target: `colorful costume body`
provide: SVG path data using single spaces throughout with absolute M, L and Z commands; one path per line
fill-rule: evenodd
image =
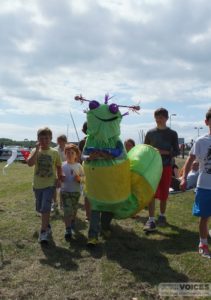
M 159 152 L 152 147 L 147 145 L 137 145 L 127 154 L 123 144 L 120 139 L 120 124 L 122 116 L 116 104 L 107 105 L 108 97 L 104 104 L 100 104 L 96 101 L 91 101 L 89 105 L 90 109 L 87 113 L 87 121 L 88 133 L 84 149 L 83 156 L 85 157 L 84 168 L 86 179 L 86 194 L 92 206 L 92 210 L 112 212 L 115 218 L 120 219 L 129 217 L 135 214 L 146 206 L 152 198 L 159 182 L 162 171 L 162 162 Z M 75 100 L 89 101 L 82 98 L 76 97 Z

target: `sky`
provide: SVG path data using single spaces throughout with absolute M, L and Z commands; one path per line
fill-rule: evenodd
M 142 133 L 156 126 L 153 115 L 155 108 L 164 107 L 169 111 L 170 118 L 167 125 L 176 130 L 180 138 L 184 138 L 187 143 L 208 131 L 204 123 L 205 114 L 211 104 L 211 0 L 205 0 L 58 0 L 1 0 L 0 13 L 0 137 L 18 140 L 36 140 L 36 132 L 40 127 L 47 126 L 52 129 L 54 142 L 59 134 L 68 134 L 68 141 L 78 141 L 71 117 L 72 113 L 79 138 L 83 138 L 82 125 L 86 118 L 87 103 L 82 104 L 74 100 L 75 95 L 81 94 L 88 99 L 103 102 L 106 93 L 113 97 L 110 101 L 122 105 L 141 105 L 140 114 L 132 112 L 121 120 L 121 139 L 133 138 L 137 143 L 141 142 Z

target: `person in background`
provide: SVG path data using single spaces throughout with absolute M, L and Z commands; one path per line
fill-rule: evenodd
M 50 147 L 51 142 L 52 138 L 52 131 L 47 127 L 38 130 L 37 135 L 38 142 L 28 158 L 27 161 L 28 166 L 34 166 L 33 186 L 33 190 L 35 195 L 36 203 L 36 211 L 41 214 L 41 227 L 38 241 L 41 243 L 47 243 L 49 240 L 49 236 L 51 232 L 51 227 L 49 222 L 50 218 L 51 204 L 53 196 L 56 186 L 56 179 L 62 180 L 61 159 L 57 150 Z
M 66 161 L 62 163 L 62 168 L 63 176 L 61 186 L 61 195 L 64 211 L 64 216 L 65 228 L 66 228 L 64 237 L 66 241 L 70 240 L 72 236 L 72 231 L 76 228 L 71 226 L 74 225 L 77 212 L 80 195 L 80 185 L 82 181 L 83 183 L 84 177 L 84 173 L 83 169 L 81 165 L 78 161 L 80 154 L 79 148 L 74 144 L 69 143 L 65 147 L 65 151 Z
M 82 131 L 85 135 L 84 139 L 82 139 L 79 143 L 79 149 L 82 154 L 83 152 L 83 150 L 86 142 L 87 130 L 87 122 L 84 122 L 82 129 Z M 91 209 L 90 204 L 86 196 L 84 196 L 84 204 L 86 216 L 86 221 L 88 222 L 90 219 Z M 81 162 L 82 164 L 82 159 Z
M 187 191 L 189 189 L 195 188 L 197 184 L 197 181 L 199 173 L 199 162 L 196 160 L 194 160 L 191 166 L 191 168 L 187 176 L 187 182 L 186 187 Z M 172 180 L 171 185 L 172 190 L 170 189 L 171 192 L 177 191 L 181 191 L 180 187 L 182 176 L 184 172 L 184 167 L 178 172 L 179 176 L 178 178 L 172 176 Z
M 172 162 L 172 177 L 169 191 L 179 191 L 180 189 L 180 185 L 179 172 L 179 168 L 176 163 L 175 159 L 173 157 Z
M 166 125 L 168 118 L 168 111 L 164 108 L 160 108 L 154 111 L 154 116 L 156 124 L 156 128 L 149 130 L 146 135 L 144 143 L 152 146 L 156 148 L 160 152 L 162 160 L 163 166 L 163 170 L 161 178 L 156 192 L 154 198 L 149 204 L 149 218 L 144 227 L 144 231 L 150 232 L 156 230 L 155 217 L 154 218 L 155 211 L 155 199 L 160 200 L 160 214 L 156 223 L 160 226 L 166 226 L 166 219 L 165 214 L 167 205 L 167 201 L 169 193 L 169 190 L 172 178 L 172 158 L 176 157 L 179 153 L 178 135 L 175 131 L 167 127 Z
M 199 163 L 199 173 L 196 190 L 195 197 L 195 201 L 193 207 L 193 215 L 199 217 L 199 244 L 198 248 L 199 254 L 204 257 L 211 258 L 211 254 L 208 247 L 208 221 L 211 214 L 211 108 L 207 111 L 205 119 L 205 123 L 208 128 L 208 134 L 205 135 L 198 138 L 190 150 L 189 155 L 184 165 L 184 172 L 182 176 L 181 183 L 181 190 L 185 191 L 187 184 L 187 177 L 189 172 L 191 168 L 192 163 L 197 159 Z
M 55 148 L 59 153 L 62 162 L 64 162 L 66 159 L 64 149 L 67 142 L 67 138 L 66 135 L 59 135 L 57 138 L 57 146 Z M 60 196 L 60 190 L 59 183 L 57 183 L 57 187 L 54 194 L 51 209 L 52 213 L 58 206 L 58 200 L 57 202 L 58 194 L 60 199 L 59 201 L 60 207 L 61 210 L 63 206 L 62 203 Z
M 199 174 L 199 162 L 196 160 L 194 160 L 191 166 L 191 168 L 187 176 L 187 189 L 195 188 L 196 187 Z M 182 179 L 181 177 L 180 180 Z
M 125 139 L 124 145 L 126 149 L 127 153 L 128 152 L 135 146 L 135 141 L 132 139 L 127 139 L 126 141 Z
M 57 138 L 57 146 L 54 148 L 58 150 L 60 156 L 62 161 L 65 161 L 66 160 L 65 153 L 64 148 L 65 150 L 65 146 L 67 143 L 67 136 L 65 135 L 59 135 Z

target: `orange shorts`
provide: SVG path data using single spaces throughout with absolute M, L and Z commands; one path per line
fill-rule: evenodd
M 164 166 L 163 169 L 162 175 L 156 192 L 155 194 L 155 198 L 161 201 L 167 201 L 169 193 L 169 190 L 172 178 L 172 167 L 170 166 Z

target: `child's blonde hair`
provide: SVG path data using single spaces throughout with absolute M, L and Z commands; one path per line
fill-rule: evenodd
M 68 143 L 67 145 L 66 143 L 64 150 L 66 155 L 67 150 L 71 149 L 75 151 L 77 155 L 77 158 L 79 158 L 81 153 L 77 145 L 76 145 L 72 143 Z

